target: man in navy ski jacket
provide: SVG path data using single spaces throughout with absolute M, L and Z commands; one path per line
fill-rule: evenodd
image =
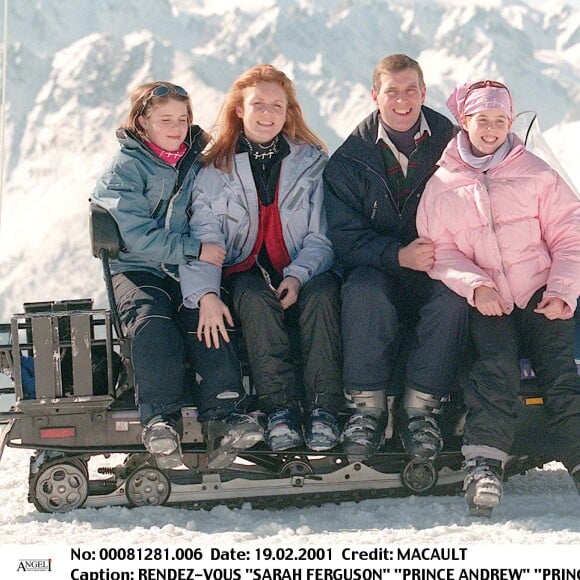
M 352 133 L 331 157 L 324 174 L 329 234 L 344 274 L 342 293 L 342 325 L 344 356 L 343 378 L 347 395 L 354 410 L 342 435 L 344 449 L 351 460 L 366 460 L 376 449 L 387 421 L 386 408 L 387 395 L 402 395 L 399 415 L 402 444 L 411 457 L 432 461 L 442 447 L 442 437 L 435 417 L 455 378 L 461 346 L 467 335 L 468 304 L 440 282 L 430 279 L 427 273 L 433 264 L 434 246 L 428 239 L 418 237 L 415 220 L 421 194 L 454 130 L 452 123 L 445 117 L 424 105 L 426 89 L 421 68 L 416 61 L 405 55 L 395 54 L 381 60 L 374 70 L 372 96 L 377 108 Z M 412 328 L 403 384 L 393 384 L 393 369 L 401 345 L 399 340 L 401 328 Z

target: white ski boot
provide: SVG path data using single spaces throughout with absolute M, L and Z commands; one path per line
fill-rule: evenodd
M 257 443 L 263 440 L 263 430 L 256 418 L 248 414 L 234 413 L 223 419 L 219 420 L 210 420 L 204 424 L 204 432 L 208 453 L 208 469 L 225 469 L 233 464 L 239 452 L 251 448 Z
M 158 467 L 162 469 L 171 469 L 183 466 L 183 462 L 181 452 L 180 438 L 176 428 L 176 421 L 159 416 L 155 416 L 143 427 L 142 440 L 145 447 L 154 459 Z
M 467 475 L 464 481 L 463 492 L 469 508 L 469 515 L 484 517 L 491 517 L 493 509 L 497 506 L 502 496 L 503 490 L 503 469 L 502 462 L 496 459 L 492 459 L 483 457 L 477 457 L 464 462 L 463 468 L 467 470 Z

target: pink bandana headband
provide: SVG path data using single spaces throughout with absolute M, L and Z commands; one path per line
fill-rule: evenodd
M 457 121 L 461 123 L 462 116 L 472 115 L 482 111 L 496 108 L 504 111 L 510 119 L 514 118 L 513 102 L 508 88 L 504 85 L 496 81 L 484 81 L 456 86 L 450 96 L 446 103 L 449 109 Z

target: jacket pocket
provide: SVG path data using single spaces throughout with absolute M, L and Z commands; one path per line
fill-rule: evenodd
M 166 209 L 172 193 L 172 188 L 166 179 L 162 178 L 149 179 L 145 192 L 145 196 L 148 202 L 150 211 L 150 217 L 155 218 L 163 214 Z
M 247 240 L 249 234 L 250 224 L 249 215 L 247 209 L 233 200 L 229 200 L 226 213 L 220 217 L 225 236 L 228 251 L 234 255 L 239 256 Z
M 287 240 L 293 247 L 287 248 L 291 254 L 295 254 L 302 248 L 304 239 L 310 231 L 310 220 L 311 216 L 310 211 L 310 203 L 308 190 L 304 187 L 299 187 L 293 196 L 290 197 L 288 206 L 281 208 L 281 221 L 286 230 L 289 239 Z

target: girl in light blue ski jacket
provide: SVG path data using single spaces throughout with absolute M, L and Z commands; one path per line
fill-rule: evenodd
M 128 117 L 118 133 L 120 149 L 112 164 L 99 180 L 92 199 L 111 214 L 118 226 L 124 246 L 118 257 L 111 262 L 113 292 L 124 335 L 129 340 L 136 401 L 143 427 L 142 443 L 161 468 L 181 467 L 181 407 L 193 399 L 198 405 L 199 418 L 205 429 L 210 421 L 227 419 L 242 425 L 228 440 L 230 446 L 225 451 L 220 448 L 220 442 L 208 442 L 208 465 L 222 466 L 224 456 L 230 461 L 236 458 L 230 447 L 248 448 L 262 438 L 262 428 L 245 412 L 245 394 L 233 345 L 226 344 L 210 349 L 193 338 L 198 324 L 198 311 L 184 308 L 177 278 L 177 266 L 188 261 L 205 261 L 218 267 L 222 265 L 225 253 L 222 247 L 191 237 L 188 230 L 190 190 L 181 187 L 186 176 L 193 180 L 201 165 L 198 159 L 208 139 L 200 128 L 192 125 L 193 115 L 189 96 L 181 86 L 157 81 L 139 86 L 133 93 Z
M 170 165 L 156 154 L 128 129 L 119 129 L 116 134 L 120 147 L 109 168 L 99 179 L 92 196 L 92 201 L 109 212 L 117 223 L 124 245 L 116 260 L 111 260 L 111 270 L 113 274 L 130 271 L 146 271 L 163 277 L 169 272 L 177 276 L 177 265 L 199 257 L 200 243 L 198 239 L 190 237 L 188 229 L 188 211 L 190 191 L 180 186 L 187 174 L 192 182 L 201 166 L 199 156 L 208 141 L 208 135 L 199 127 L 193 124 L 185 141 L 187 150 L 177 166 Z

